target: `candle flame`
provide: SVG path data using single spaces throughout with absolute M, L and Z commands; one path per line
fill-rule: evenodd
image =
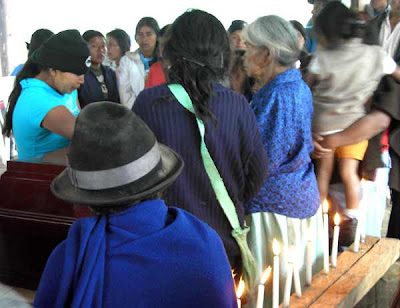
M 235 270 L 233 269 L 231 269 L 232 278 L 234 279 L 236 275 Z
M 279 255 L 280 253 L 280 246 L 277 240 L 274 237 L 272 245 L 273 253 L 275 255 Z
M 245 288 L 245 284 L 243 279 L 242 278 L 241 276 L 236 292 L 236 295 L 239 300 L 243 294 Z
M 325 199 L 324 198 L 322 209 L 323 209 L 323 213 L 325 214 L 328 213 L 329 208 L 329 204 L 327 200 Z
M 265 283 L 267 280 L 271 272 L 271 266 L 267 266 L 269 267 L 263 272 L 260 282 L 260 284 L 265 284 Z
M 340 224 L 340 217 L 339 213 L 336 213 L 334 216 L 334 223 L 336 226 Z

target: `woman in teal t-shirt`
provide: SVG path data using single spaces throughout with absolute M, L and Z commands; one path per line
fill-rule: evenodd
M 10 136 L 12 130 L 15 138 L 19 159 L 27 159 L 54 151 L 67 146 L 74 132 L 75 119 L 80 110 L 76 91 L 84 81 L 84 75 L 90 65 L 89 48 L 77 30 L 67 30 L 54 35 L 45 41 L 42 46 L 31 55 L 21 71 L 16 78 L 14 88 L 9 98 L 9 106 L 3 131 L 6 136 Z

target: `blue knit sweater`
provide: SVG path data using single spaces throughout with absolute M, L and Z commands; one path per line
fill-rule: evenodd
M 308 218 L 315 214 L 320 204 L 319 194 L 313 167 L 310 156 L 313 150 L 311 123 L 313 111 L 312 96 L 309 88 L 304 82 L 300 73 L 297 69 L 291 69 L 282 73 L 259 90 L 253 98 L 252 105 L 262 132 L 264 146 L 267 153 L 268 160 L 267 164 L 268 168 L 267 178 L 258 196 L 245 205 L 247 213 L 264 212 L 270 212 L 296 218 Z
M 194 115 L 182 107 L 172 95 L 167 86 L 163 85 L 142 91 L 138 97 L 133 107 L 133 111 L 143 119 L 154 132 L 159 142 L 168 145 L 182 156 L 185 162 L 185 167 L 179 178 L 167 191 L 165 197 L 168 204 L 181 207 L 207 223 L 221 236 L 231 263 L 240 255 L 239 249 L 231 234 L 231 227 L 217 200 L 204 167 L 200 153 L 200 137 Z M 223 179 L 228 192 L 235 205 L 239 220 L 243 225 L 244 215 L 243 201 L 248 200 L 256 195 L 264 181 L 267 170 L 267 162 L 265 152 L 263 148 L 261 136 L 253 111 L 244 97 L 217 84 L 214 88 L 215 94 L 209 102 L 209 108 L 218 120 L 217 126 L 213 125 L 212 121 L 207 125 L 205 140 L 209 151 Z

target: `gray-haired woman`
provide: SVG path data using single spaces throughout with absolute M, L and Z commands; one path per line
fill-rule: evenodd
M 277 16 L 265 16 L 258 19 L 244 29 L 244 37 L 247 47 L 245 58 L 245 65 L 249 75 L 255 78 L 260 85 L 260 89 L 253 98 L 252 106 L 262 133 L 264 147 L 268 155 L 268 173 L 267 178 L 258 196 L 246 204 L 247 220 L 251 227 L 249 235 L 249 244 L 258 264 L 259 273 L 273 262 L 272 242 L 275 237 L 281 246 L 281 278 L 285 277 L 288 252 L 292 249 L 300 269 L 301 283 L 305 284 L 305 255 L 307 239 L 313 238 L 316 247 L 313 271 L 318 272 L 322 266 L 321 262 L 315 262 L 321 255 L 321 245 L 318 237 L 323 235 L 322 228 L 319 193 L 310 156 L 313 150 L 311 127 L 313 108 L 311 91 L 302 79 L 301 73 L 294 66 L 300 52 L 296 31 L 290 23 Z M 271 299 L 266 299 L 264 307 L 271 306 Z M 282 278 L 280 286 L 285 285 Z

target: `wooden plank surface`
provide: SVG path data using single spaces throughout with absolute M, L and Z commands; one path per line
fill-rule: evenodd
M 305 287 L 301 298 L 297 298 L 296 295 L 292 295 L 290 301 L 290 308 L 299 308 L 310 307 L 315 302 L 337 281 L 347 272 L 349 268 L 359 261 L 380 239 L 372 237 L 367 237 L 366 242 L 360 244 L 360 249 L 358 253 L 353 253 L 350 249 L 338 255 L 337 268 L 330 268 L 330 272 L 328 275 L 323 273 L 322 271 L 313 277 L 312 283 L 312 287 Z
M 356 305 L 378 281 L 386 272 L 393 263 L 399 258 L 400 250 L 400 241 L 396 239 L 384 238 L 370 248 L 367 254 L 365 254 L 343 275 L 313 304 L 309 307 L 316 308 L 339 307 L 352 307 Z

